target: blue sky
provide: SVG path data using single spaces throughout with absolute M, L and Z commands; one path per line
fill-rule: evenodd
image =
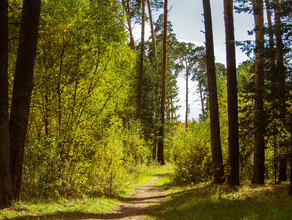
M 176 33 L 177 39 L 181 41 L 192 42 L 198 45 L 204 45 L 205 37 L 201 30 L 204 30 L 203 17 L 203 11 L 202 0 L 169 0 L 169 8 L 171 8 L 169 15 L 169 20 L 172 22 L 174 31 Z M 226 64 L 225 46 L 225 32 L 224 27 L 223 4 L 223 0 L 211 0 L 211 6 L 213 27 L 214 47 L 216 62 Z M 253 15 L 244 14 L 234 14 L 234 19 L 235 39 L 238 41 L 252 39 L 255 37 L 247 35 L 247 30 L 252 30 L 254 25 Z M 201 108 L 198 95 L 196 93 L 196 82 L 189 82 L 189 88 L 190 110 L 189 116 L 190 120 L 192 118 L 196 119 L 201 112 Z M 178 79 L 178 84 L 180 89 L 179 96 L 180 100 L 178 104 L 182 107 L 180 109 L 177 113 L 180 115 L 180 119 L 184 122 L 185 114 L 185 80 L 182 73 Z M 236 54 L 237 65 L 249 58 L 237 47 Z
M 204 45 L 205 37 L 201 30 L 204 30 L 203 18 L 202 14 L 203 14 L 202 0 L 169 0 L 168 4 L 170 9 L 168 18 L 172 23 L 174 32 L 179 41 L 191 42 L 197 45 Z M 223 0 L 210 0 L 211 4 L 214 44 L 215 57 L 216 61 L 221 63 L 226 64 L 225 45 L 225 36 L 223 10 Z M 234 20 L 235 38 L 237 41 L 250 40 L 254 39 L 254 36 L 249 36 L 247 33 L 248 30 L 252 30 L 254 26 L 253 16 L 246 14 L 234 14 Z M 189 88 L 190 110 L 189 119 L 193 118 L 196 119 L 201 111 L 198 100 L 198 96 L 194 94 L 196 90 L 196 83 L 190 82 Z M 184 122 L 185 114 L 185 87 L 184 72 L 178 78 L 178 85 L 180 89 L 179 96 L 180 101 L 178 103 L 181 107 L 177 114 L 180 115 L 180 119 Z M 249 58 L 238 48 L 236 50 L 236 59 L 237 65 Z M 140 37 L 139 27 L 136 27 L 135 33 L 135 38 L 137 41 Z M 146 40 L 150 35 L 150 28 L 148 23 L 146 26 Z M 154 20 L 156 20 L 160 12 L 154 12 Z

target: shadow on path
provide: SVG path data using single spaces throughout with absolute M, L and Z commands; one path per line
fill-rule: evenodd
M 26 219 L 30 220 L 39 219 L 139 219 L 151 216 L 154 208 L 162 204 L 162 202 L 166 200 L 169 194 L 164 193 L 166 192 L 159 187 L 153 186 L 154 182 L 161 176 L 155 177 L 147 183 L 135 189 L 129 197 L 125 198 L 121 198 L 121 204 L 113 209 L 111 212 L 104 214 L 88 213 L 80 211 L 72 212 L 57 212 L 50 215 L 26 216 L 11 218 L 12 219 Z

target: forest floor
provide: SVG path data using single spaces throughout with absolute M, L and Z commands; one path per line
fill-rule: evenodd
M 46 201 L 34 201 L 15 204 L 11 207 L 0 211 L 0 219 L 82 219 L 150 219 L 155 207 L 160 206 L 162 202 L 166 201 L 170 194 L 157 184 L 163 185 L 165 181 L 170 182 L 168 175 L 172 167 L 166 166 L 164 167 L 157 167 L 151 168 L 137 180 L 136 184 L 131 193 L 126 193 L 126 195 L 121 197 L 112 197 L 114 198 L 106 197 L 94 198 L 72 199 L 61 199 L 57 201 L 52 200 Z
M 98 216 L 94 216 L 93 215 L 93 219 L 97 217 L 97 219 L 137 219 L 151 219 L 151 216 L 156 207 L 160 206 L 164 202 L 166 202 L 170 195 L 170 193 L 164 190 L 160 186 L 155 186 L 155 182 L 163 176 L 158 176 L 153 178 L 147 183 L 134 189 L 132 193 L 126 198 L 122 199 L 122 203 L 114 209 L 109 213 Z
M 269 219 L 292 219 L 292 197 L 288 195 L 289 182 L 279 184 L 251 185 L 247 183 L 235 189 L 230 189 L 226 184 L 218 185 L 210 183 L 205 183 L 188 186 L 174 186 L 170 178 L 165 169 L 148 174 L 147 178 L 137 185 L 128 196 L 114 199 L 106 198 L 97 198 L 93 200 L 61 201 L 41 206 L 29 204 L 20 204 L 4 211 L 0 210 L 0 219 L 102 219 L 163 219 L 167 220 L 212 219 L 246 219 L 250 220 Z M 9 216 L 10 211 L 15 214 Z

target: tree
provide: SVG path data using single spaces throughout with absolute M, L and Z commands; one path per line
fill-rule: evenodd
M 200 59 L 201 47 L 198 47 L 192 43 L 178 42 L 176 47 L 175 48 L 175 59 L 177 63 L 176 64 L 176 72 L 177 74 L 182 71 L 185 71 L 186 83 L 186 103 L 185 122 L 185 126 L 187 129 L 188 125 L 189 103 L 188 101 L 189 97 L 189 87 L 188 85 L 189 81 L 189 77 L 191 73 L 196 74 L 197 72 L 197 67 Z
M 235 55 L 234 35 L 233 14 L 233 0 L 224 0 L 224 14 L 225 24 L 226 46 L 227 68 L 227 82 L 228 104 L 228 131 L 229 153 L 229 161 L 230 173 L 228 179 L 228 183 L 232 186 L 239 185 L 239 145 L 238 122 L 237 92 L 236 66 Z
M 165 165 L 164 158 L 164 136 L 165 116 L 165 110 L 166 90 L 166 84 L 167 64 L 167 31 L 168 15 L 167 17 L 168 9 L 168 0 L 165 0 L 164 5 L 164 26 L 163 31 L 163 47 L 162 76 L 162 84 L 161 109 L 161 113 L 160 118 L 161 116 L 161 122 L 159 132 L 159 138 L 160 138 L 158 143 L 157 156 L 158 161 L 161 165 Z
M 274 40 L 272 28 L 272 22 L 271 9 L 270 0 L 265 0 L 266 10 L 268 25 L 269 40 L 269 44 L 271 51 L 274 47 Z
M 292 135 L 290 137 L 290 182 L 289 195 L 291 195 L 292 197 L 292 168 L 291 170 L 292 166 Z M 290 132 L 292 133 L 292 121 L 290 117 Z M 291 113 L 290 116 L 291 118 Z
M 137 83 L 138 88 L 137 107 L 137 118 L 140 119 L 141 117 L 142 96 L 143 77 L 143 70 L 144 52 L 144 46 L 145 28 L 145 0 L 142 0 L 142 19 L 141 36 L 141 40 L 140 59 L 139 67 L 138 80 L 138 85 Z
M 274 120 L 277 118 L 278 107 L 278 103 L 275 107 L 273 103 L 277 103 L 277 90 L 278 90 L 276 83 L 276 79 L 278 78 L 275 69 L 276 71 L 274 48 L 274 27 L 272 23 L 272 9 L 271 5 L 270 0 L 265 0 L 266 11 L 268 24 L 268 29 L 267 29 L 269 37 L 269 43 L 268 47 L 269 55 L 267 60 L 268 60 L 269 65 L 265 65 L 270 68 L 267 70 L 268 74 L 267 78 L 270 77 L 270 85 L 271 95 L 273 96 L 272 105 L 271 106 L 269 110 L 270 111 L 273 118 L 274 119 L 271 124 L 272 126 L 271 131 L 272 129 L 272 135 L 274 140 L 278 139 L 277 135 L 280 127 L 278 124 L 279 124 L 278 120 Z M 280 141 L 274 141 L 273 144 L 273 158 L 274 176 L 274 180 L 275 184 L 277 182 L 278 162 L 278 153 L 278 149 L 277 149 Z
M 9 127 L 10 129 L 10 138 L 11 160 L 12 165 L 11 170 L 12 176 L 13 196 L 16 201 L 20 199 L 20 195 L 22 176 L 23 169 L 24 151 L 25 143 L 27 132 L 28 121 L 31 95 L 33 87 L 33 80 L 34 66 L 36 54 L 39 22 L 41 6 L 41 0 L 23 0 L 22 19 L 20 31 L 20 38 L 15 72 L 11 110 Z
M 203 0 L 204 15 L 205 27 L 206 51 L 206 55 L 207 75 L 208 81 L 209 103 L 210 110 L 211 142 L 211 148 L 213 165 L 214 179 L 214 183 L 220 183 L 225 181 L 224 176 L 224 171 L 222 155 L 221 143 L 220 136 L 219 115 L 217 93 L 215 67 L 213 39 L 212 26 L 211 9 L 209 0 Z
M 195 81 L 195 79 L 198 83 L 198 86 L 197 91 L 199 94 L 201 107 L 202 113 L 200 116 L 200 117 L 203 121 L 206 120 L 207 116 L 207 108 L 206 104 L 207 90 L 207 83 L 206 64 L 206 52 L 205 47 L 201 46 L 197 48 L 196 63 L 193 73 L 192 80 Z
M 127 20 L 129 33 L 130 35 L 130 41 L 131 49 L 135 51 L 136 51 L 136 48 L 134 39 L 132 30 L 131 17 L 130 4 L 129 0 L 122 0 L 122 2 L 124 9 L 126 13 Z
M 187 129 L 188 125 L 188 121 L 189 107 L 188 96 L 189 98 L 189 88 L 188 83 L 189 79 L 188 81 L 189 75 L 189 68 L 187 60 L 185 60 L 186 80 L 186 105 L 185 120 L 185 125 Z
M 279 0 L 276 0 L 274 4 L 275 7 L 274 12 L 275 25 L 276 45 L 276 72 L 275 70 L 277 85 L 278 89 L 275 90 L 276 94 L 276 97 L 279 101 L 277 107 L 277 108 L 279 112 L 280 110 L 281 114 L 280 116 L 282 120 L 285 119 L 286 111 L 286 97 L 285 99 L 286 93 L 286 71 L 284 67 L 283 53 L 284 55 L 283 48 L 282 34 L 281 25 L 281 20 L 279 8 Z M 280 159 L 279 174 L 279 182 L 287 180 L 287 176 L 286 172 L 287 164 L 286 155 L 282 155 Z
M 252 182 L 254 183 L 263 184 L 264 182 L 265 165 L 264 164 L 265 158 L 264 151 L 265 147 L 264 138 L 264 129 L 265 131 L 264 122 L 263 96 L 264 84 L 264 60 L 263 56 L 264 46 L 263 18 L 263 0 L 252 0 L 254 14 L 256 37 L 256 47 L 255 54 L 256 52 L 255 69 L 255 86 L 256 92 L 255 92 L 254 115 L 254 125 L 255 129 L 254 140 L 254 157 L 253 178 Z
M 148 10 L 150 23 L 151 33 L 152 44 L 153 56 L 155 59 L 157 51 L 156 40 L 154 30 L 154 28 L 152 16 L 151 5 L 150 0 L 147 0 Z
M 28 121 L 31 95 L 33 86 L 33 80 L 34 66 L 36 54 L 41 3 L 41 0 L 24 0 L 23 3 L 19 42 L 15 72 L 13 90 L 9 126 L 7 122 L 8 92 L 7 69 L 7 48 L 6 43 L 8 43 L 7 11 L 8 1 L 1 1 L 3 10 L 1 13 L 3 19 L 1 25 L 1 33 L 4 32 L 1 35 L 1 51 L 3 54 L 0 61 L 3 66 L 1 69 L 1 83 L 3 81 L 3 91 L 1 91 L 1 104 L 3 104 L 1 111 L 1 134 L 1 140 L 6 141 L 1 144 L 1 156 L 0 160 L 3 161 L 3 169 L 1 165 L 1 181 L 2 183 L 2 178 L 6 180 L 1 184 L 1 207 L 5 207 L 11 204 L 13 200 L 18 201 L 20 198 L 21 183 L 22 179 L 24 154 L 24 150 L 27 132 Z M 7 184 L 11 181 L 11 195 Z
M 153 57 L 155 68 L 154 66 L 154 71 L 157 75 L 159 74 L 157 62 L 157 50 L 156 39 L 154 29 L 154 27 L 152 15 L 151 4 L 150 0 L 147 0 L 148 10 L 149 17 L 150 23 L 151 32 L 152 46 Z M 154 141 L 153 145 L 152 156 L 153 160 L 155 160 L 157 155 L 156 153 L 157 147 L 157 131 L 154 131 Z M 159 107 L 159 98 L 157 98 L 155 102 L 156 109 L 155 110 L 154 118 L 159 118 L 159 112 L 160 114 Z
M 9 127 L 8 99 L 8 0 L 1 0 L 0 3 L 0 180 L 0 208 L 9 206 L 11 204 L 12 190 L 11 186 L 10 163 L 10 150 Z

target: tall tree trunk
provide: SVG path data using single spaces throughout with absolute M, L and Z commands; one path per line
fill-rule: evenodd
M 239 185 L 239 145 L 238 122 L 237 92 L 236 66 L 235 52 L 234 35 L 233 12 L 233 0 L 224 0 L 224 15 L 225 23 L 226 45 L 227 69 L 227 82 L 228 104 L 228 130 L 229 152 L 229 163 L 230 171 L 229 175 L 228 180 L 229 185 L 234 186 Z
M 24 149 L 26 138 L 31 96 L 33 85 L 33 76 L 37 45 L 39 21 L 41 5 L 41 0 L 24 0 L 23 3 L 22 16 L 20 32 L 20 36 L 14 81 L 10 120 L 10 134 L 11 156 L 11 163 L 12 183 L 14 200 L 18 201 L 20 198 L 20 193 L 22 177 L 24 154 Z
M 289 195 L 291 195 L 292 197 L 292 114 L 290 114 L 290 182 Z M 292 82 L 292 79 L 291 80 Z
M 188 74 L 189 76 L 188 63 L 186 58 L 185 62 L 186 68 L 186 109 L 185 122 L 185 126 L 187 129 L 188 125 L 188 109 L 189 111 L 188 106 L 188 89 L 189 91 L 188 86 Z
M 137 118 L 140 119 L 141 119 L 142 98 L 142 94 L 143 78 L 143 70 L 144 52 L 144 45 L 145 27 L 145 0 L 142 0 L 142 19 L 141 36 L 141 42 L 140 59 L 139 69 L 138 82 L 138 89 L 137 106 Z
M 155 51 L 157 51 L 155 34 L 154 32 L 154 28 L 152 16 L 151 5 L 150 0 L 147 0 L 148 10 L 150 23 L 151 33 L 152 43 L 153 57 L 156 57 L 157 52 Z
M 11 205 L 12 190 L 11 186 L 10 163 L 10 150 L 9 127 L 8 99 L 8 0 L 0 0 L 0 209 Z
M 283 181 L 287 181 L 287 161 L 286 157 L 284 157 L 280 159 L 279 164 L 279 183 L 281 183 Z
M 220 136 L 219 115 L 217 94 L 216 77 L 215 68 L 214 47 L 213 42 L 212 23 L 210 3 L 209 0 L 203 0 L 204 13 L 205 27 L 206 49 L 206 54 L 207 74 L 208 82 L 209 102 L 210 110 L 211 132 L 211 146 L 213 166 L 214 178 L 214 183 L 220 183 L 225 181 L 224 176 L 224 169 L 223 165 L 221 143 Z
M 156 39 L 154 31 L 154 26 L 152 17 L 152 13 L 150 0 L 147 0 L 148 11 L 149 15 L 150 24 L 151 32 L 152 44 L 153 56 L 155 63 L 155 73 L 158 73 L 158 67 L 156 59 L 157 52 Z M 153 146 L 153 160 L 155 160 L 157 155 L 157 143 L 158 145 L 157 137 L 158 133 L 156 131 L 155 134 Z M 159 118 L 159 112 L 160 112 L 158 107 L 156 108 L 155 117 L 155 118 Z M 158 98 L 155 102 L 156 106 L 158 106 L 160 104 Z
M 203 93 L 203 89 L 201 84 L 199 81 L 199 88 L 200 98 L 202 113 L 203 119 L 205 120 L 206 115 L 205 111 L 204 102 Z
M 285 86 L 285 74 L 283 56 L 283 46 L 282 35 L 281 24 L 281 20 L 279 12 L 279 1 L 277 0 L 275 0 L 275 8 L 274 12 L 275 24 L 276 44 L 276 55 L 277 61 L 276 59 L 278 73 L 279 75 L 280 86 Z M 282 101 L 284 101 L 283 99 Z
M 256 29 L 256 49 L 255 72 L 255 85 L 256 89 L 255 96 L 254 124 L 255 128 L 254 143 L 254 157 L 253 178 L 252 183 L 264 184 L 264 178 L 265 168 L 264 163 L 265 159 L 265 155 L 264 147 L 265 149 L 264 136 L 264 132 L 265 128 L 263 119 L 264 121 L 263 113 L 264 115 L 263 104 L 264 78 L 264 61 L 263 57 L 264 47 L 263 17 L 263 0 L 252 0 L 253 5 L 254 17 Z
M 272 28 L 272 23 L 271 12 L 270 7 L 270 3 L 269 1 L 271 0 L 265 0 L 266 8 L 267 19 L 268 23 L 269 30 L 268 34 L 269 32 L 269 43 L 270 49 L 273 49 L 274 47 L 274 40 Z
M 164 136 L 165 116 L 165 107 L 166 91 L 166 87 L 167 67 L 167 24 L 168 20 L 167 16 L 168 10 L 167 12 L 168 6 L 168 0 L 165 0 L 164 5 L 164 22 L 163 41 L 163 52 L 162 71 L 162 87 L 161 106 L 161 121 L 159 133 L 158 153 L 157 157 L 158 161 L 161 165 L 165 165 L 164 158 Z
M 292 114 L 290 111 L 290 182 L 289 195 L 292 196 Z M 292 84 L 292 73 L 290 73 L 290 84 Z M 290 108 L 292 105 L 292 100 L 290 100 Z M 292 94 L 292 93 L 291 89 L 290 92 L 290 98 Z
M 174 119 L 175 109 L 173 103 L 173 99 L 171 96 L 170 100 L 171 106 L 171 118 L 170 118 L 172 122 Z
M 271 52 L 271 54 L 273 54 L 274 48 L 274 34 L 272 20 L 272 16 L 271 9 L 270 0 L 265 0 L 266 10 L 267 19 L 268 23 L 269 45 L 269 48 Z M 274 175 L 274 179 L 275 185 L 277 182 L 278 162 L 277 155 L 277 149 L 278 141 L 276 140 L 277 138 L 277 125 L 276 121 L 273 125 L 273 154 L 274 160 L 273 158 Z M 272 55 L 270 58 L 271 66 L 271 89 L 272 93 L 275 93 L 277 90 L 276 85 L 276 81 L 277 75 L 275 72 L 275 56 Z
M 131 49 L 135 51 L 136 51 L 136 48 L 134 39 L 132 29 L 131 20 L 130 11 L 130 7 L 129 0 L 127 0 L 127 5 L 125 1 L 126 0 L 122 0 L 122 2 L 124 9 L 126 13 L 127 20 L 129 32 L 130 37 L 130 41 Z
M 281 31 L 281 19 L 279 13 L 279 2 L 280 1 L 276 0 L 274 2 L 275 8 L 274 13 L 275 23 L 276 45 L 276 72 L 278 85 L 277 86 L 277 94 L 279 102 L 279 110 L 281 113 L 281 120 L 285 120 L 284 118 L 286 114 L 286 108 L 285 104 L 286 100 L 285 95 L 286 97 L 286 74 L 285 76 L 286 71 L 284 67 L 283 54 L 282 29 Z M 287 171 L 286 173 L 287 165 L 287 161 L 286 156 L 282 156 L 280 159 L 279 174 L 279 182 L 288 180 L 287 179 Z
M 274 150 L 273 154 L 274 152 L 273 159 L 274 175 L 274 183 L 277 184 L 277 180 L 278 166 L 277 151 L 277 138 L 275 134 L 273 136 L 273 152 Z M 275 129 L 274 132 L 276 132 Z

